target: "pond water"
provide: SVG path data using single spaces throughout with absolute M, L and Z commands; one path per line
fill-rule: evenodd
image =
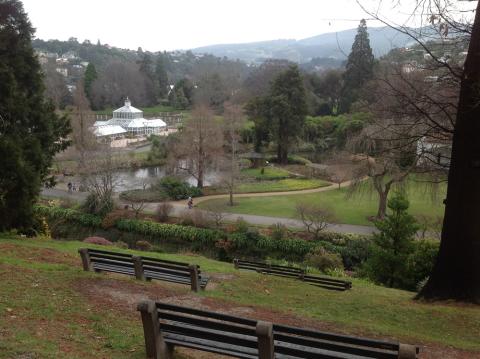
M 114 176 L 116 185 L 115 188 L 115 192 L 120 192 L 128 190 L 144 188 L 144 184 L 147 188 L 152 184 L 157 182 L 167 174 L 164 166 L 158 166 L 156 167 L 150 167 L 134 169 L 116 170 Z M 205 175 L 204 181 L 204 185 L 207 186 L 214 184 L 220 180 L 220 176 L 219 172 L 212 170 L 208 170 Z M 189 175 L 186 172 L 181 175 L 186 181 L 192 185 L 196 186 L 197 182 L 195 178 Z

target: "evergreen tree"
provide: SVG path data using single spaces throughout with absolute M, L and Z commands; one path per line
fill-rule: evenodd
M 259 120 L 255 123 L 263 128 L 267 127 L 273 138 L 277 144 L 277 160 L 284 165 L 288 162 L 288 154 L 293 142 L 300 133 L 302 129 L 307 112 L 306 95 L 302 77 L 297 66 L 292 64 L 288 69 L 277 76 L 271 86 L 269 95 L 265 97 L 253 100 L 250 108 L 254 109 L 255 115 Z
M 2 159 L 0 163 L 0 231 L 15 228 L 26 231 L 34 225 L 32 210 L 42 185 L 47 180 L 48 170 L 56 153 L 66 148 L 69 143 L 66 139 L 70 129 L 67 118 L 55 114 L 53 105 L 45 100 L 41 68 L 32 48 L 31 41 L 34 31 L 20 1 L 16 0 L 1 0 L 0 5 L 0 154 Z
M 405 288 L 407 285 L 407 259 L 414 249 L 413 241 L 415 234 L 419 228 L 414 217 L 408 214 L 409 201 L 400 193 L 396 193 L 388 202 L 389 211 L 384 220 L 377 221 L 375 225 L 379 231 L 373 237 L 372 253 L 365 263 L 365 269 L 369 277 L 375 281 L 390 287 Z
M 157 59 L 155 68 L 155 72 L 157 84 L 157 92 L 159 99 L 163 99 L 167 96 L 169 83 L 168 77 L 165 64 L 165 60 L 162 54 L 160 54 Z
M 339 110 L 342 113 L 348 112 L 353 102 L 355 102 L 358 98 L 358 92 L 373 76 L 374 57 L 370 45 L 369 37 L 367 29 L 366 21 L 362 19 L 358 28 L 352 48 L 347 60 L 346 69 L 343 77 L 344 81 L 342 89 Z
M 89 63 L 85 71 L 84 78 L 84 86 L 85 94 L 90 103 L 91 105 L 92 103 L 92 87 L 93 83 L 97 78 L 98 76 L 95 67 L 92 63 Z

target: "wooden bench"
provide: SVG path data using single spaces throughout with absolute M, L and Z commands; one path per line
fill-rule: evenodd
M 205 288 L 208 282 L 208 277 L 201 274 L 199 266 L 181 262 L 171 261 L 148 257 L 136 256 L 129 254 L 93 249 L 83 248 L 79 250 L 82 260 L 83 267 L 85 271 L 105 272 L 110 272 L 134 276 L 140 280 L 150 280 L 154 279 L 182 284 L 190 284 L 192 290 L 197 291 Z
M 294 278 L 326 289 L 342 291 L 352 288 L 352 283 L 348 281 L 321 276 L 307 275 L 304 269 L 293 267 L 268 264 L 268 263 L 248 261 L 238 259 L 234 259 L 233 262 L 236 269 L 240 269 L 253 270 L 259 273 Z
M 147 358 L 168 359 L 173 358 L 173 350 L 175 346 L 183 347 L 240 358 L 281 359 L 353 358 L 358 359 L 374 358 L 389 359 L 415 359 L 419 351 L 417 347 L 410 345 L 387 341 L 364 338 L 274 324 L 235 316 L 185 307 L 160 302 L 144 301 L 138 304 L 137 309 L 141 314 L 143 326 Z

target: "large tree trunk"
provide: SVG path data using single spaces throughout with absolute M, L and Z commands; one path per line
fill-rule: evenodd
M 379 203 L 377 213 L 376 219 L 382 219 L 385 217 L 387 206 L 388 192 L 384 191 L 380 191 L 378 192 L 379 196 Z
M 477 6 L 476 14 L 461 86 L 458 111 L 454 132 L 444 220 L 439 254 L 430 278 L 417 297 L 433 300 L 452 299 L 480 303 L 480 140 L 480 11 L 480 1 Z

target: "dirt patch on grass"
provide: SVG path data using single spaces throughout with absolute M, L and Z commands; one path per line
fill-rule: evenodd
M 237 305 L 220 300 L 199 296 L 191 293 L 188 288 L 179 288 L 162 282 L 146 283 L 136 283 L 131 280 L 123 280 L 119 278 L 100 278 L 95 280 L 87 279 L 79 281 L 77 289 L 88 297 L 89 301 L 98 306 L 121 311 L 123 315 L 139 320 L 136 310 L 136 305 L 139 301 L 147 299 L 165 302 L 172 304 L 225 313 L 226 314 L 240 316 L 253 319 L 273 322 L 286 325 L 352 335 L 364 335 L 358 331 L 347 331 L 332 324 L 297 316 L 291 313 L 280 312 L 252 306 Z M 421 345 L 420 359 L 465 359 L 480 358 L 480 354 L 429 344 Z M 211 358 L 225 358 L 223 356 L 186 349 L 178 349 L 181 357 L 202 359 Z M 370 335 L 366 337 L 381 339 L 396 339 Z
M 21 242 L 17 245 L 9 243 L 4 243 L 0 244 L 0 253 L 20 259 L 31 261 L 47 263 L 60 264 L 75 265 L 80 266 L 80 262 L 78 258 L 67 253 L 63 253 L 56 250 L 45 248 L 41 248 L 22 246 Z

